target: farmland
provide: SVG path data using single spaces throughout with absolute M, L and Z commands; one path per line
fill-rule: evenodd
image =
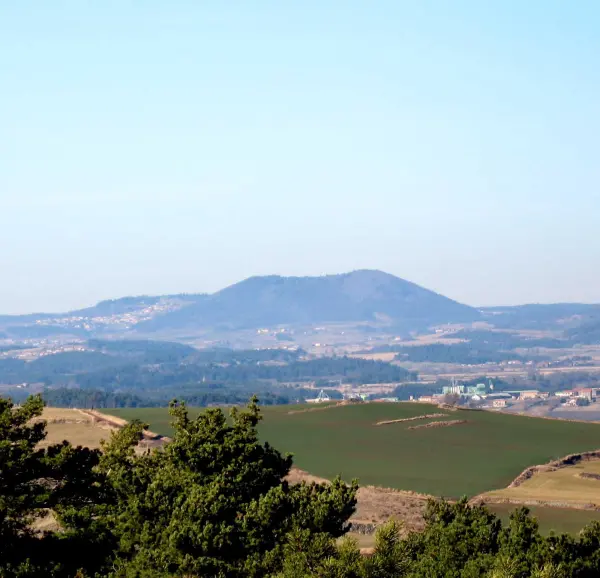
M 471 496 L 505 487 L 526 467 L 547 462 L 570 453 L 600 448 L 600 424 L 559 421 L 488 412 L 463 410 L 434 410 L 441 416 L 424 420 L 425 424 L 437 421 L 465 421 L 458 426 L 414 428 L 415 421 L 399 422 L 382 426 L 374 426 L 379 421 L 403 419 L 432 413 L 432 405 L 374 403 L 340 406 L 318 411 L 290 412 L 300 408 L 288 406 L 266 407 L 260 429 L 261 437 L 282 451 L 293 453 L 295 465 L 315 475 L 330 479 L 339 473 L 346 480 L 358 477 L 360 484 L 394 488 L 447 497 Z M 136 418 L 149 423 L 152 430 L 167 435 L 171 433 L 168 410 L 162 408 L 106 410 L 112 414 L 129 420 Z M 201 410 L 190 410 L 194 416 Z
M 549 507 L 543 506 L 528 506 L 533 516 L 537 519 L 541 532 L 546 535 L 552 531 L 559 534 L 564 533 L 576 534 L 585 526 L 595 521 L 600 521 L 600 512 L 592 510 L 585 510 Z M 505 523 L 508 521 L 509 515 L 517 506 L 513 504 L 488 504 L 487 508 L 495 514 Z
M 571 506 L 584 506 L 588 504 L 600 507 L 600 461 L 585 461 L 577 464 L 549 471 L 544 471 L 537 473 L 518 486 L 490 492 L 486 495 L 492 498 L 496 498 L 525 501 L 530 500 L 538 500 L 546 502 L 556 502 Z
M 110 428 L 105 424 L 96 423 L 91 417 L 78 410 L 72 409 L 45 408 L 41 417 L 47 422 L 47 434 L 46 438 L 41 445 L 46 446 L 68 440 L 74 445 L 79 445 L 92 448 L 96 448 L 100 447 L 100 442 L 110 437 Z
M 542 534 L 547 535 L 553 532 L 557 534 L 567 533 L 575 535 L 585 526 L 595 521 L 600 521 L 600 512 L 596 511 L 558 508 L 539 506 L 530 507 L 532 516 L 537 520 Z M 510 514 L 517 506 L 509 504 L 490 504 L 486 507 L 499 517 L 505 525 L 508 523 Z M 369 548 L 375 545 L 375 534 L 366 534 L 350 533 L 350 536 L 356 539 L 361 547 Z

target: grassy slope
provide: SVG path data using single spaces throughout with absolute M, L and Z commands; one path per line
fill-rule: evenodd
M 92 448 L 99 448 L 101 440 L 109 439 L 110 435 L 110 429 L 104 428 L 97 424 L 92 423 L 92 419 L 75 409 L 45 408 L 42 417 L 47 423 L 47 434 L 46 439 L 39 445 L 42 447 L 68 440 L 74 445 L 80 445 Z
M 541 500 L 549 502 L 560 502 L 566 504 L 594 504 L 600 507 L 600 480 L 579 477 L 581 473 L 600 475 L 600 462 L 595 460 L 590 462 L 582 462 L 576 465 L 558 469 L 559 470 L 538 473 L 518 486 L 495 491 L 488 493 L 492 497 L 507 498 L 525 500 Z
M 538 521 L 542 533 L 546 535 L 552 531 L 559 534 L 563 533 L 576 534 L 586 525 L 594 521 L 600 521 L 600 512 L 589 510 L 583 510 L 535 506 L 529 507 L 532 514 Z M 509 515 L 516 507 L 515 505 L 505 504 L 490 504 L 486 507 L 502 519 L 505 524 L 508 521 Z
M 289 414 L 290 406 L 265 408 L 265 418 L 260 427 L 262 437 L 283 452 L 293 452 L 297 466 L 319 476 L 331 478 L 340 473 L 346 481 L 356 476 L 362 485 L 378 485 L 450 497 L 476 494 L 504 487 L 527 466 L 543 463 L 570 453 L 600 448 L 600 425 L 559 421 L 478 411 L 445 412 L 448 417 L 438 419 L 468 419 L 467 424 L 452 427 L 408 430 L 411 422 L 375 427 L 374 423 L 381 420 L 407 417 L 440 411 L 429 405 L 407 404 L 370 404 L 335 407 L 323 411 Z M 109 412 L 127 419 L 138 418 L 148 422 L 152 430 L 166 434 L 170 433 L 167 409 L 123 409 Z
M 553 532 L 557 534 L 565 533 L 575 535 L 579 533 L 584 527 L 594 521 L 600 521 L 600 512 L 592 511 L 544 507 L 535 506 L 530 508 L 532 514 L 537 520 L 542 534 L 547 535 Z M 516 507 L 515 505 L 487 505 L 488 508 L 502 519 L 503 524 L 507 524 L 509 519 L 510 514 Z M 358 541 L 360 547 L 374 547 L 375 543 L 375 534 L 363 535 L 351 532 L 350 536 Z

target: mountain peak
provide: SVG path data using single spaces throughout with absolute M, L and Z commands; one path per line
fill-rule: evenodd
M 380 270 L 363 269 L 340 274 L 307 277 L 270 275 L 251 277 L 223 289 L 201 301 L 156 319 L 159 327 L 186 326 L 220 326 L 232 328 L 259 327 L 290 324 L 353 323 L 373 321 L 384 318 L 408 328 L 451 322 L 470 321 L 478 319 L 481 315 L 477 310 L 449 299 L 415 284 Z

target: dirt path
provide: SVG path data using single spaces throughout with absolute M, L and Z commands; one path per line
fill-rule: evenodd
M 319 411 L 323 411 L 347 405 L 347 402 L 343 401 L 333 404 L 323 405 L 325 406 L 312 407 L 299 410 L 291 410 L 286 413 L 289 415 L 298 414 Z
M 125 426 L 128 422 L 124 419 L 102 413 L 96 410 L 88 410 L 80 409 L 78 411 L 92 419 L 93 423 L 105 424 L 116 429 L 119 429 Z M 167 437 L 149 430 L 144 430 L 143 435 L 146 440 L 167 442 L 171 439 Z

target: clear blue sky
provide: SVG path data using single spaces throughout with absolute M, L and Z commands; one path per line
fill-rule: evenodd
M 54 2 L 2 1 L 0 11 L 0 313 L 63 310 L 129 294 L 212 291 L 250 275 L 272 273 L 306 275 L 341 272 L 359 268 L 379 268 L 473 305 L 563 301 L 600 301 L 600 2 L 543 0 L 403 1 L 305 0 L 298 2 L 252 0 Z

